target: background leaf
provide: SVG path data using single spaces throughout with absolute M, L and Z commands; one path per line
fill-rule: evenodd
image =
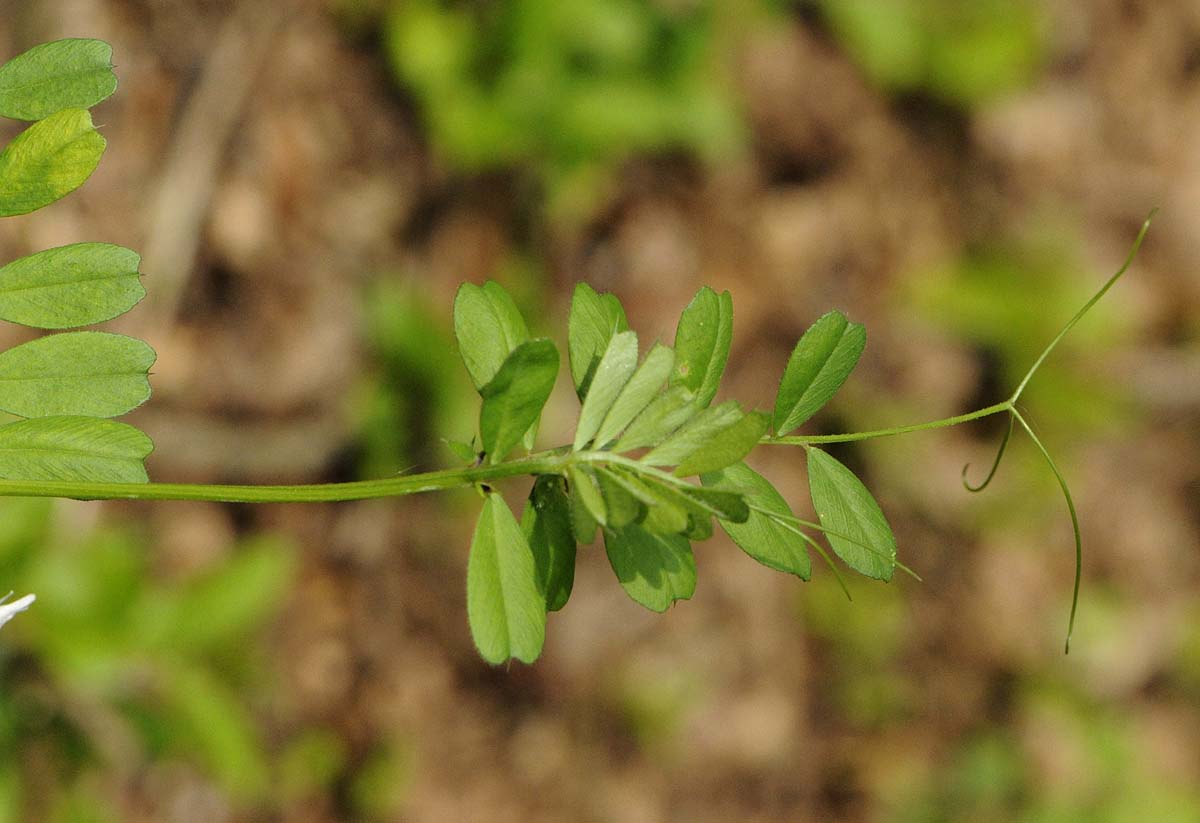
M 48 250 L 22 258 L 0 268 L 0 319 L 29 326 L 48 329 L 72 328 L 106 321 L 126 312 L 140 301 L 145 293 L 139 271 L 140 257 L 137 253 L 119 246 L 103 243 L 81 243 Z
M 547 610 L 554 611 L 562 608 L 568 600 L 573 587 L 577 547 L 571 524 L 570 504 L 565 490 L 563 477 L 542 475 L 536 478 L 521 520 L 522 529 L 527 539 L 533 556 L 539 588 L 544 596 Z
M 58 415 L 80 415 L 96 417 L 110 417 L 124 414 L 144 402 L 151 395 L 147 374 L 156 359 L 153 349 L 141 340 L 121 335 L 99 332 L 72 332 L 42 337 L 0 353 L 0 409 L 24 417 L 38 417 Z
M 169 602 L 170 613 L 160 615 L 161 624 L 170 630 L 163 638 L 165 646 L 176 651 L 185 648 L 191 651 L 213 653 L 232 644 L 243 643 L 278 610 L 278 599 L 265 593 L 285 591 L 293 579 L 293 570 L 296 564 L 296 553 L 276 537 L 260 538 L 240 547 L 223 566 L 193 582 Z
M 805 333 L 798 342 L 789 359 L 778 391 L 773 420 L 776 435 L 785 435 L 801 425 L 827 403 L 850 375 L 864 350 L 866 338 L 865 328 L 862 324 L 851 323 L 840 312 L 832 311 L 819 318 Z
M 495 281 L 488 281 L 483 286 L 467 283 L 462 284 L 456 293 L 453 310 L 455 333 L 464 363 L 476 389 L 480 390 L 493 380 L 508 356 L 522 343 L 528 339 L 528 330 L 518 308 L 506 290 Z
M 613 335 L 596 369 L 589 389 L 583 401 L 573 445 L 574 450 L 579 451 L 593 439 L 611 408 L 637 367 L 638 341 L 636 332 L 626 331 Z
M 690 598 L 694 593 L 696 581 L 695 561 L 688 540 L 683 536 L 654 534 L 635 524 L 619 529 L 606 529 L 604 534 L 606 551 L 613 570 L 624 589 L 634 601 L 656 612 L 663 612 L 677 600 Z
M 476 527 L 469 555 L 467 577 L 468 616 L 473 640 L 484 659 L 495 665 L 512 658 L 531 663 L 537 659 L 544 643 L 546 614 L 545 598 L 538 589 L 534 559 L 524 534 L 502 497 L 493 493 L 487 496 Z
M 583 400 L 586 396 L 596 369 L 613 335 L 628 330 L 628 324 L 624 310 L 617 298 L 611 294 L 598 295 L 590 285 L 581 282 L 576 285 L 572 298 L 568 327 L 568 357 L 573 380 L 578 397 Z
M 480 417 L 480 431 L 482 447 L 492 462 L 498 462 L 520 441 L 524 432 L 536 422 L 553 388 L 559 365 L 558 351 L 549 339 L 537 339 L 520 344 L 508 357 L 492 381 L 480 390 L 483 400 Z
M 112 70 L 112 48 L 102 40 L 71 38 L 38 45 L 0 66 L 0 116 L 27 121 L 41 120 L 61 110 L 69 108 L 88 109 L 110 96 L 117 88 L 117 79 Z
M 715 395 L 728 358 L 732 337 L 733 312 L 731 295 L 727 290 L 719 295 L 706 285 L 697 294 L 682 314 L 677 329 L 675 341 L 675 368 L 671 381 L 672 385 L 683 385 L 694 392 L 698 406 L 706 407 Z
M 0 217 L 27 214 L 56 201 L 82 185 L 96 168 L 107 144 L 104 139 L 94 128 L 90 114 L 84 109 L 65 109 L 35 123 L 15 138 L 0 154 Z
M 143 463 L 154 447 L 149 437 L 134 427 L 119 422 L 91 417 L 42 417 L 0 425 L 0 477 L 13 480 L 29 480 L 140 483 L 149 482 Z
M 805 581 L 811 578 L 811 562 L 803 538 L 761 512 L 751 509 L 747 520 L 742 524 L 719 518 L 720 526 L 738 546 L 750 556 L 764 565 L 777 570 L 796 575 Z M 701 479 L 703 485 L 737 489 L 743 493 L 746 501 L 750 506 L 768 510 L 792 518 L 792 511 L 784 499 L 769 481 L 744 463 L 739 462 L 712 473 L 705 473 Z
M 810 448 L 806 451 L 811 498 L 821 523 L 826 528 L 851 538 L 856 542 L 832 535 L 825 535 L 835 553 L 852 568 L 869 577 L 889 581 L 895 568 L 896 544 L 893 533 L 876 501 L 857 477 L 839 461 L 820 449 Z

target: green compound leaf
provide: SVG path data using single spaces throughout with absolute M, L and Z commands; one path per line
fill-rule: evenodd
M 491 492 L 486 497 L 471 544 L 467 574 L 467 595 L 468 617 L 473 639 L 482 657 L 492 664 L 500 664 L 512 658 L 531 664 L 539 656 L 544 643 L 546 618 L 545 598 L 538 588 L 534 558 L 524 533 L 501 496 Z
M 462 358 L 476 389 L 480 391 L 494 379 L 509 355 L 529 337 L 526 325 L 515 303 L 505 289 L 494 281 L 488 281 L 482 287 L 465 282 L 456 293 L 453 310 L 455 333 Z
M 731 295 L 727 290 L 719 295 L 706 285 L 698 293 L 682 314 L 677 329 L 675 341 L 675 367 L 671 380 L 671 385 L 682 385 L 694 392 L 698 406 L 706 408 L 715 395 L 728 358 L 732 339 L 733 312 Z
M 682 534 L 689 529 L 689 510 L 669 493 L 661 490 L 657 484 L 644 482 L 639 476 L 621 471 L 602 468 L 597 470 L 601 477 L 607 477 L 609 482 L 621 485 L 646 508 L 641 524 L 647 531 L 662 534 Z
M 112 417 L 126 413 L 144 402 L 150 395 L 148 372 L 156 357 L 152 348 L 141 340 L 121 335 L 98 332 L 72 332 L 42 337 L 0 353 L 0 410 L 24 417 L 42 417 L 60 415 L 80 415 L 92 417 Z
M 624 310 L 617 298 L 611 294 L 597 294 L 587 283 L 578 283 L 573 294 L 568 323 L 568 356 L 571 373 L 579 400 L 585 399 L 595 372 L 611 338 L 616 334 L 628 330 L 628 324 Z
M 0 426 L 0 477 L 11 480 L 134 483 L 149 482 L 143 463 L 154 447 L 150 438 L 136 428 L 119 422 L 91 417 L 58 416 L 23 420 Z
M 671 348 L 655 344 L 636 371 L 623 388 L 605 417 L 595 437 L 595 446 L 602 448 L 613 440 L 650 404 L 670 375 L 674 361 L 674 353 Z
M 106 243 L 82 243 L 48 250 L 20 259 L 0 268 L 0 319 L 29 326 L 50 329 L 72 328 L 106 321 L 126 312 L 140 301 L 145 294 L 139 274 L 140 255 L 130 250 Z
M 616 453 L 656 445 L 694 416 L 700 408 L 692 391 L 682 386 L 673 386 L 654 399 L 634 420 L 612 448 Z
M 750 556 L 767 567 L 795 575 L 809 581 L 811 574 L 811 561 L 803 539 L 792 530 L 772 519 L 759 509 L 779 514 L 787 518 L 793 517 L 792 511 L 784 499 L 769 481 L 744 463 L 736 463 L 716 472 L 704 474 L 701 479 L 705 486 L 717 486 L 741 490 L 748 505 L 752 507 L 747 521 L 741 524 L 722 519 L 718 522 L 735 544 Z
M 69 108 L 88 109 L 109 97 L 117 88 L 117 79 L 112 70 L 112 49 L 107 43 L 92 39 L 64 39 L 36 46 L 0 66 L 0 116 L 27 121 L 41 120 L 61 110 Z
M 493 463 L 499 462 L 521 440 L 523 435 L 537 420 L 553 388 L 559 365 L 559 357 L 555 345 L 548 339 L 536 339 L 519 344 L 506 359 L 492 380 L 479 391 L 483 399 L 480 417 L 480 430 L 482 447 Z
M 106 141 L 93 127 L 90 114 L 84 109 L 64 109 L 31 126 L 15 138 L 0 154 L 0 217 L 26 214 L 51 204 L 82 185 L 94 171 L 105 149 Z
M 864 349 L 866 340 L 865 327 L 861 324 L 851 323 L 840 312 L 832 311 L 819 318 L 805 333 L 798 342 L 790 357 L 781 382 L 774 411 L 773 424 L 777 435 L 786 435 L 806 421 L 828 402 L 852 372 Z
M 650 475 L 624 472 L 612 472 L 618 477 L 623 478 L 625 487 L 646 507 L 642 525 L 649 531 L 667 534 L 681 533 L 690 539 L 705 540 L 712 536 L 712 517 L 738 522 L 745 522 L 750 515 L 750 510 L 742 494 L 736 490 L 700 487 L 677 481 L 673 482 Z
M 715 437 L 723 431 L 739 422 L 744 416 L 736 400 L 729 400 L 717 406 L 707 408 L 668 437 L 642 458 L 642 462 L 652 466 L 662 466 L 677 465 L 710 442 Z
M 895 568 L 896 542 L 893 533 L 876 501 L 857 477 L 835 458 L 816 448 L 808 448 L 807 461 L 811 498 L 822 526 L 854 541 L 829 534 L 825 535 L 835 553 L 853 569 L 869 577 L 889 581 Z
M 626 593 L 636 602 L 655 612 L 664 612 L 677 600 L 690 598 L 694 593 L 696 582 L 696 570 L 694 558 L 687 538 L 677 535 L 653 534 L 635 523 L 620 529 L 606 529 L 604 534 L 606 551 L 613 570 Z
M 611 408 L 637 367 L 638 341 L 636 332 L 626 331 L 613 335 L 597 367 L 589 389 L 583 401 L 573 445 L 575 451 L 581 450 L 593 439 Z
M 577 547 L 572 528 L 570 506 L 562 477 L 543 475 L 536 479 L 521 520 L 521 527 L 528 541 L 534 560 L 539 590 L 543 593 L 547 610 L 552 611 L 559 610 L 567 603 L 573 587 Z
M 676 467 L 675 474 L 682 477 L 718 471 L 739 461 L 749 453 L 758 443 L 769 427 L 770 420 L 768 416 L 760 412 L 751 412 L 718 433 L 703 446 L 691 454 Z

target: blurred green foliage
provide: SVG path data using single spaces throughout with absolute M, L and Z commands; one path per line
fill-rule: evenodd
M 64 504 L 44 500 L 4 499 L 0 504 L 0 577 L 38 594 L 36 619 L 17 621 L 6 628 L 0 655 L 0 750 L 11 754 L 0 761 L 0 821 L 43 820 L 53 821 L 120 820 L 104 792 L 104 779 L 152 761 L 183 760 L 201 768 L 232 797 L 247 803 L 264 797 L 272 783 L 272 764 L 256 727 L 255 702 L 265 694 L 264 672 L 250 639 L 275 615 L 290 585 L 293 553 L 276 538 L 255 538 L 239 544 L 229 558 L 181 583 L 158 580 L 149 567 L 145 540 L 129 526 L 101 526 L 76 538 L 63 527 Z
M 1102 274 L 1082 270 L 1069 233 L 1050 233 L 1026 243 L 999 238 L 965 252 L 956 262 L 908 279 L 898 311 L 915 313 L 926 326 L 952 334 L 994 356 L 998 367 L 996 400 L 1014 388 L 1029 364 L 1094 289 Z M 1130 322 L 1113 302 L 1101 302 L 1064 342 L 1058 352 L 1044 364 L 1020 405 L 1034 409 L 1036 423 L 1071 431 L 1111 429 L 1126 424 L 1131 410 L 1121 387 L 1076 370 L 1071 353 L 1086 352 L 1087 361 L 1100 362 L 1098 352 L 1121 341 L 1130 332 Z
M 728 155 L 742 145 L 743 131 L 737 100 L 726 73 L 730 33 L 767 7 L 759 0 L 710 0 L 694 3 L 668 3 L 649 0 L 514 0 L 510 2 L 407 0 L 389 3 L 383 16 L 384 48 L 399 80 L 416 98 L 435 152 L 453 168 L 470 171 L 523 168 L 543 189 L 550 214 L 565 218 L 587 215 L 619 165 L 632 154 L 680 150 L 711 161 Z M 338 4 L 346 18 L 361 21 L 371 0 L 345 0 Z
M 363 477 L 384 477 L 417 466 L 439 466 L 463 462 L 444 442 L 448 440 L 470 441 L 472 435 L 474 394 L 461 366 L 447 312 L 427 292 L 411 282 L 382 278 L 375 280 L 362 304 L 366 322 L 366 342 L 373 367 L 357 387 L 350 408 L 357 418 L 360 446 L 359 471 Z
M 1044 46 L 1039 4 L 1032 0 L 873 0 L 820 0 L 820 8 L 837 38 L 873 81 L 888 91 L 925 92 L 947 102 L 971 106 L 1029 83 L 1041 63 Z
M 924 785 L 900 789 L 894 812 L 886 818 L 897 823 L 948 823 L 961 820 L 1006 822 L 1016 820 L 1038 823 L 1186 823 L 1200 819 L 1200 790 L 1156 767 L 1152 746 L 1139 732 L 1137 719 L 1099 707 L 1067 689 L 1035 685 L 1023 693 L 1016 709 L 1022 734 L 994 729 L 982 731 L 958 744 L 946 757 L 945 767 L 929 774 Z

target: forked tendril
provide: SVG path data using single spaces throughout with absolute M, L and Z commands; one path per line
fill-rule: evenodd
M 1122 265 L 1064 326 L 1041 353 L 1026 373 L 1005 405 L 1009 414 L 1009 425 L 1001 442 L 991 469 L 983 481 L 977 486 L 972 487 L 966 479 L 968 466 L 964 466 L 962 478 L 964 487 L 971 492 L 981 491 L 989 485 L 999 466 L 1011 437 L 1015 423 L 1019 423 L 1030 438 L 1055 476 L 1066 502 L 1072 526 L 1075 551 L 1075 568 L 1072 599 L 1064 650 L 1068 655 L 1078 607 L 1082 574 L 1082 541 L 1080 524 L 1074 500 L 1064 476 L 1042 442 L 1016 407 L 1016 403 L 1035 374 L 1058 344 L 1127 271 L 1135 258 L 1158 210 L 1156 206 L 1146 217 Z

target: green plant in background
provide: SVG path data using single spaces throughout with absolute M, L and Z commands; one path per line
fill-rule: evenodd
M 56 527 L 55 508 L 49 500 L 0 500 L 0 576 L 20 580 L 40 592 L 37 617 L 6 633 L 0 651 L 0 749 L 11 754 L 0 763 L 0 822 L 21 820 L 18 809 L 64 810 L 51 819 L 73 819 L 66 809 L 88 807 L 93 819 L 118 820 L 94 779 L 114 762 L 135 754 L 146 759 L 185 757 L 197 762 L 232 796 L 247 800 L 262 797 L 277 767 L 264 746 L 249 709 L 261 693 L 265 672 L 246 644 L 277 611 L 290 585 L 294 551 L 277 539 L 252 538 L 235 547 L 229 558 L 184 582 L 168 583 L 149 573 L 146 541 L 130 528 L 102 527 L 79 539 Z M 22 772 L 38 759 L 54 764 L 55 789 L 21 781 Z M 98 747 L 91 740 L 96 728 L 106 729 L 104 738 L 127 747 L 118 752 Z
M 1082 551 L 1077 515 L 1066 481 L 1016 405 L 1031 379 L 1060 341 L 1128 268 L 1149 226 L 1146 222 L 1124 264 L 1042 351 L 1008 400 L 942 420 L 864 432 L 815 436 L 792 434 L 830 400 L 854 369 L 865 345 L 865 329 L 834 311 L 817 320 L 799 340 L 784 370 L 772 411 L 746 411 L 735 399 L 713 404 L 730 351 L 733 319 L 732 296 L 704 287 L 681 314 L 673 347 L 655 344 L 643 355 L 618 298 L 578 284 L 568 320 L 568 371 L 581 406 L 571 444 L 533 452 L 541 412 L 558 378 L 560 358 L 554 341 L 532 337 L 512 297 L 495 282 L 460 287 L 454 302 L 454 327 L 464 364 L 482 400 L 475 441 L 458 445 L 469 466 L 379 480 L 299 486 L 249 486 L 148 483 L 142 465 L 150 441 L 135 429 L 100 418 L 129 410 L 147 397 L 146 370 L 154 354 L 139 341 L 91 332 L 43 337 L 0 356 L 0 375 L 8 377 L 0 406 L 28 417 L 0 429 L 0 495 L 106 499 L 188 499 L 245 502 L 313 502 L 388 497 L 474 485 L 484 500 L 471 545 L 467 571 L 468 619 L 480 655 L 492 663 L 536 660 L 544 643 L 547 612 L 564 607 L 571 592 L 577 548 L 601 535 L 614 574 L 631 599 L 656 612 L 694 594 L 696 570 L 691 544 L 711 537 L 715 521 L 751 558 L 806 580 L 811 576 L 809 548 L 837 569 L 815 534 L 823 534 L 833 555 L 863 576 L 888 581 L 898 567 L 895 538 L 878 504 L 854 474 L 820 446 L 951 426 L 998 414 L 1008 415 L 1009 428 L 989 473 L 974 492 L 990 483 L 1016 426 L 1029 436 L 1061 485 L 1075 532 L 1076 574 L 1071 626 L 1078 598 Z M 129 288 L 128 264 L 117 274 L 103 264 L 115 255 L 135 264 L 129 252 L 89 246 L 72 256 L 60 250 L 18 262 L 14 291 L 26 297 L 23 318 L 54 327 L 120 313 L 141 293 Z M 60 40 L 0 67 L 0 111 L 20 111 L 32 88 L 61 103 L 78 102 L 75 75 L 109 71 L 107 46 Z M 78 162 L 77 152 L 28 137 L 37 124 L 13 142 L 24 147 L 0 168 L 0 193 L 22 191 L 25 204 L 62 195 L 60 181 Z M 799 446 L 805 450 L 811 499 L 819 521 L 799 519 L 769 481 L 742 462 L 759 445 Z M 519 522 L 492 483 L 521 475 L 534 477 L 529 500 Z
M 730 153 L 742 142 L 740 117 L 722 68 L 723 33 L 759 6 L 747 2 L 655 3 L 642 0 L 518 0 L 508 3 L 409 0 L 389 4 L 384 25 L 385 49 L 399 79 L 416 97 L 436 153 L 456 168 L 475 171 L 525 166 L 544 189 L 552 214 L 584 214 L 619 164 L 636 152 L 685 149 L 710 159 Z
M 903 92 L 925 91 L 948 102 L 971 105 L 1026 84 L 1040 64 L 1043 48 L 1038 8 L 1033 0 L 974 0 L 966 3 L 955 0 L 819 0 L 819 6 L 835 35 L 872 80 L 887 89 Z

